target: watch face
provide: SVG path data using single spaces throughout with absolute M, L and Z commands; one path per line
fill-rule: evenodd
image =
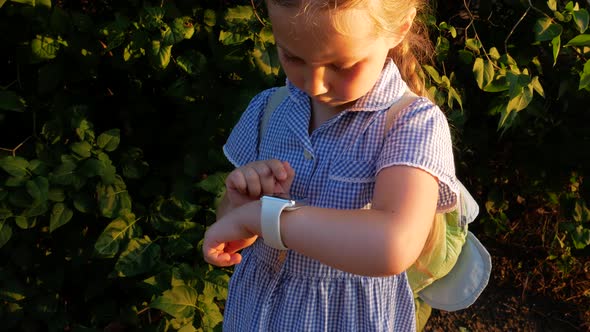
M 291 198 L 291 196 L 287 194 L 277 194 L 273 195 L 266 195 L 262 196 L 261 200 L 277 201 L 282 203 L 283 204 L 287 204 L 284 209 L 284 210 L 289 211 L 308 205 L 308 203 L 306 199 L 300 199 L 294 200 L 296 199 Z
M 265 195 L 263 196 L 278 198 L 278 199 L 289 200 L 295 200 L 292 196 L 287 193 L 274 193 L 276 194 L 269 195 Z
M 278 201 L 288 204 L 288 206 L 295 206 L 296 202 L 296 201 L 292 199 L 287 195 L 286 194 L 284 195 L 280 194 L 282 195 L 266 195 L 262 196 L 261 200 Z

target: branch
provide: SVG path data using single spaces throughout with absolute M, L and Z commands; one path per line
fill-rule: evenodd
M 4 148 L 0 147 L 1 152 L 2 151 L 6 151 L 11 152 L 12 156 L 15 157 L 16 155 L 16 151 L 24 145 L 32 136 L 29 136 L 22 142 L 15 147 L 11 149 L 7 148 Z
M 526 16 L 532 7 L 528 7 L 527 9 L 520 18 L 517 22 L 513 27 L 507 36 L 504 41 L 504 45 L 505 53 L 508 54 L 508 50 L 507 45 L 509 39 L 514 32 L 517 27 L 523 20 Z M 529 0 L 529 4 L 530 2 L 530 0 Z

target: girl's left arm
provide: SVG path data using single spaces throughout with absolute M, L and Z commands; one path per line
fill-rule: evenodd
M 291 249 L 335 268 L 356 274 L 372 276 L 385 276 L 401 273 L 411 266 L 420 254 L 428 236 L 435 215 L 438 197 L 438 180 L 428 172 L 417 168 L 406 166 L 392 166 L 383 169 L 378 173 L 371 209 L 359 210 L 342 210 L 313 207 L 304 207 L 291 212 L 283 212 L 281 216 L 281 234 L 284 244 Z M 245 205 L 222 218 L 207 231 L 203 248 L 205 259 L 214 265 L 232 265 L 231 254 L 224 249 L 225 245 L 242 237 L 261 234 L 260 227 L 260 201 L 255 201 Z

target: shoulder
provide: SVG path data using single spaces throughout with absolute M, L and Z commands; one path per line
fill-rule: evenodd
M 238 167 L 257 159 L 258 151 L 260 123 L 266 106 L 270 98 L 278 88 L 274 87 L 263 91 L 254 96 L 234 127 L 231 132 L 226 143 L 223 148 L 224 153 L 230 162 L 236 167 Z
M 458 191 L 458 187 L 455 172 L 455 166 L 452 141 L 449 124 L 445 115 L 439 107 L 426 98 L 419 98 L 397 115 L 386 137 L 378 165 L 378 169 L 395 165 L 405 165 L 419 168 L 433 175 L 441 182 L 441 194 L 439 198 L 439 210 L 446 210 L 453 206 L 455 201 L 455 195 Z
M 392 124 L 390 132 L 410 124 L 414 125 L 423 123 L 424 124 L 430 124 L 442 126 L 448 128 L 448 121 L 445 115 L 439 107 L 430 100 L 424 97 L 417 97 L 401 112 L 396 116 Z

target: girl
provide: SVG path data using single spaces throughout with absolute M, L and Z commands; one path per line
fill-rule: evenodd
M 232 132 L 224 148 L 227 158 L 237 167 L 226 179 L 227 192 L 218 210 L 218 221 L 207 230 L 203 245 L 204 260 L 218 266 L 237 265 L 231 279 L 224 317 L 224 331 L 411 331 L 416 329 L 414 300 L 405 272 L 417 259 L 425 246 L 437 212 L 446 212 L 455 209 L 458 192 L 449 128 L 444 113 L 426 98 L 418 98 L 396 115 L 391 124 L 386 124 L 386 113 L 391 106 L 400 100 L 408 87 L 420 96 L 426 93 L 417 72 L 419 68 L 412 45 L 424 45 L 426 39 L 415 33 L 415 14 L 424 4 L 419 0 L 268 0 L 267 5 L 282 67 L 287 75 L 288 95 L 273 112 L 263 136 L 258 137 L 265 106 L 276 89 L 264 91 L 255 97 Z M 292 211 L 283 210 L 284 200 L 274 211 L 264 194 L 287 193 L 296 200 L 305 199 L 308 205 Z

